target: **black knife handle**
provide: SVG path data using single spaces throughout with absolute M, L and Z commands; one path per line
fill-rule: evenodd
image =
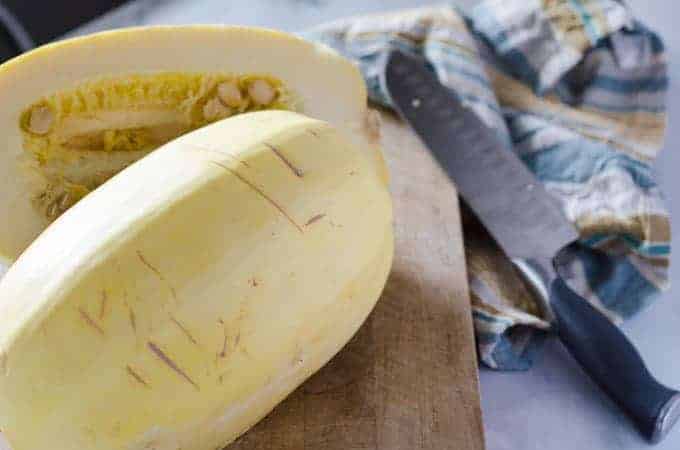
M 614 324 L 597 309 L 567 286 L 561 278 L 557 277 L 551 284 L 550 301 L 555 318 L 556 330 L 561 341 L 585 371 L 629 416 L 643 435 L 652 443 L 659 443 L 680 418 L 680 393 L 662 385 L 652 376 L 634 346 Z

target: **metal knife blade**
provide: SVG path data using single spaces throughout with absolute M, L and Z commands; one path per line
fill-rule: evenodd
M 460 194 L 504 251 L 511 259 L 552 259 L 563 247 L 577 239 L 578 233 L 554 200 L 530 171 L 494 131 L 485 125 L 474 112 L 464 106 L 459 98 L 449 89 L 440 83 L 435 74 L 426 67 L 422 59 L 394 50 L 388 58 L 384 77 L 391 99 L 403 117 L 414 129 L 456 185 Z

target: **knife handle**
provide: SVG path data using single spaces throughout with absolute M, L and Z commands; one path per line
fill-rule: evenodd
M 680 418 L 680 393 L 662 385 L 651 375 L 637 350 L 621 331 L 610 320 L 570 288 L 559 276 L 552 281 L 550 292 L 550 302 L 554 315 L 557 333 L 561 341 L 585 371 L 631 418 L 641 433 L 652 443 L 659 443 Z

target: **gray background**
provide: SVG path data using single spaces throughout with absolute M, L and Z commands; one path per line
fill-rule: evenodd
M 531 371 L 524 373 L 496 373 L 481 369 L 482 398 L 488 450 L 644 449 L 648 447 L 636 434 L 622 415 L 611 403 L 583 374 L 558 343 L 553 340 L 547 345 L 544 357 Z M 433 4 L 428 0 L 137 0 L 137 2 L 79 30 L 79 33 L 132 24 L 226 23 L 265 26 L 294 31 L 303 29 L 324 21 L 354 14 Z M 658 167 L 672 212 L 680 211 L 680 157 L 674 147 L 680 140 L 680 90 L 674 81 L 680 78 L 680 27 L 672 0 L 632 0 L 628 3 L 644 22 L 662 34 L 669 49 L 671 80 L 669 133 L 666 148 L 659 159 Z M 638 347 L 652 370 L 660 380 L 680 388 L 680 303 L 674 301 L 679 288 L 670 290 L 658 303 L 625 325 L 625 331 Z M 655 448 L 667 450 L 680 450 L 680 428 Z M 680 282 L 680 268 L 677 264 L 672 267 L 672 280 Z M 458 5 L 467 6 L 475 4 L 477 0 L 459 0 Z

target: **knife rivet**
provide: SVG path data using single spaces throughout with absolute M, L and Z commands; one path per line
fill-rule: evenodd
M 418 98 L 414 98 L 411 102 L 412 107 L 415 108 L 419 108 L 421 104 L 421 100 Z

